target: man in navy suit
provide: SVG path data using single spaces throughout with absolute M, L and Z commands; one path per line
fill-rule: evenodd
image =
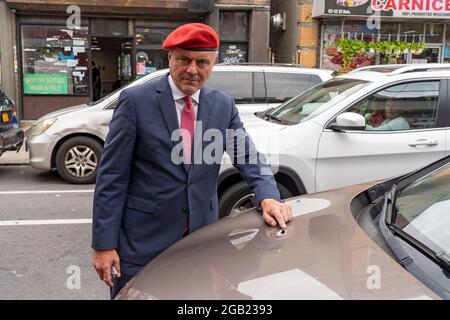
M 127 89 L 122 92 L 111 122 L 99 168 L 94 198 L 92 241 L 93 254 L 92 263 L 100 277 L 111 289 L 111 298 L 145 265 L 164 250 L 189 233 L 218 220 L 217 184 L 220 162 L 204 161 L 204 152 L 210 140 L 203 138 L 206 132 L 220 132 L 223 148 L 214 156 L 221 160 L 224 151 L 231 145 L 234 164 L 254 193 L 258 206 L 263 212 L 263 219 L 270 225 L 284 228 L 292 218 L 291 208 L 282 203 L 272 174 L 262 155 L 258 153 L 244 129 L 234 102 L 233 98 L 219 91 L 203 86 L 211 73 L 219 45 L 219 38 L 213 29 L 206 25 L 198 23 L 190 23 L 177 28 L 166 38 L 163 47 L 169 51 L 170 74 L 160 79 Z M 229 138 L 231 132 L 244 132 L 244 139 Z M 246 161 L 235 161 L 239 158 Z

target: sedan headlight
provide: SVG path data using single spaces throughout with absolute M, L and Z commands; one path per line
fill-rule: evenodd
M 33 136 L 37 136 L 42 134 L 56 122 L 57 118 L 50 118 L 38 122 L 32 126 L 31 131 L 31 135 Z

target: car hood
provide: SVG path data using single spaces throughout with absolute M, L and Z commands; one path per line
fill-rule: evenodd
M 65 108 L 52 112 L 48 113 L 41 117 L 36 121 L 36 123 L 43 120 L 56 117 L 59 117 L 66 114 L 76 111 L 82 111 L 93 107 L 86 104 L 80 104 L 82 105 L 78 105 Z
M 258 117 L 253 114 L 242 116 L 241 120 L 243 123 L 245 128 L 249 133 L 250 135 L 259 134 L 266 134 L 280 131 L 286 128 L 287 126 L 264 120 Z
M 357 224 L 349 208 L 353 198 L 374 184 L 365 184 L 293 198 L 288 201 L 292 207 L 294 218 L 289 224 L 285 234 L 280 233 L 280 229 L 267 226 L 263 221 L 259 212 L 252 210 L 234 217 L 228 217 L 195 232 L 174 245 L 152 261 L 131 280 L 117 296 L 121 299 L 326 299 L 440 299 L 433 292 L 417 280 L 374 243 Z

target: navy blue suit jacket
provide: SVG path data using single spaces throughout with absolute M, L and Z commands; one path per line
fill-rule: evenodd
M 167 76 L 163 78 L 127 89 L 122 92 L 111 122 L 98 171 L 97 180 L 94 197 L 92 249 L 117 249 L 121 259 L 134 263 L 144 265 L 164 250 L 182 238 L 187 213 L 189 213 L 189 231 L 191 232 L 218 219 L 217 185 L 220 162 L 213 164 L 193 164 L 188 168 L 181 164 L 176 164 L 171 160 L 172 150 L 180 142 L 171 140 L 171 133 L 179 127 L 175 105 Z M 201 91 L 197 119 L 203 123 L 196 126 L 194 154 L 201 154 L 209 142 L 204 142 L 197 136 L 209 129 L 218 129 L 226 137 L 226 129 L 244 129 L 232 97 L 211 88 L 203 87 Z M 261 171 L 269 168 L 264 162 L 264 157 L 258 154 L 257 164 L 234 164 L 255 194 L 257 203 L 266 198 L 280 198 L 273 175 L 261 175 Z M 220 151 L 219 160 L 224 150 Z M 227 145 L 224 138 L 224 149 Z

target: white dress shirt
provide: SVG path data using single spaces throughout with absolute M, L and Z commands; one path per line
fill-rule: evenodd
M 176 108 L 178 121 L 179 126 L 181 126 L 181 115 L 182 111 L 185 106 L 184 97 L 187 95 L 184 93 L 177 87 L 172 78 L 169 74 L 168 78 Z M 198 111 L 199 99 L 200 93 L 200 89 L 190 96 L 192 97 L 195 114 L 195 119 L 197 119 Z

